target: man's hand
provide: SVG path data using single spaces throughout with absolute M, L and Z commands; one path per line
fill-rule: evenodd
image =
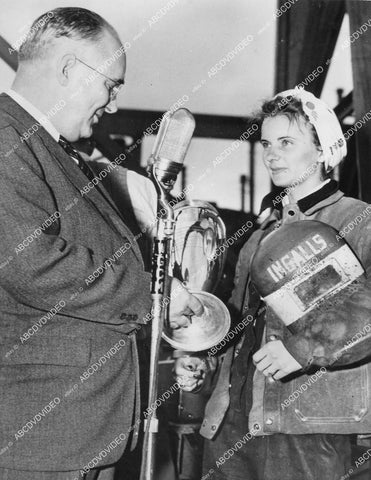
M 199 357 L 192 357 L 184 356 L 175 360 L 174 367 L 174 373 L 176 381 L 178 382 L 182 390 L 189 392 L 199 389 L 202 385 L 205 379 L 206 374 L 210 369 L 207 360 L 203 359 Z
M 289 374 L 301 369 L 302 367 L 288 351 L 280 340 L 274 340 L 267 343 L 258 351 L 253 356 L 253 360 L 256 368 L 266 376 L 270 376 L 277 380 L 281 379 Z
M 191 321 L 190 318 L 193 315 L 200 316 L 204 310 L 202 303 L 194 296 L 187 291 L 187 290 L 178 279 L 172 277 L 169 316 L 169 324 L 172 329 L 176 329 L 182 327 L 187 327 Z

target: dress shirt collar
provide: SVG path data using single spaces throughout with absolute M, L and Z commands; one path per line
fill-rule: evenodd
M 15 91 L 10 89 L 5 92 L 17 103 L 39 123 L 40 123 L 45 130 L 51 135 L 53 139 L 57 142 L 59 141 L 60 133 L 56 129 L 49 119 L 48 119 L 46 115 L 41 112 L 31 103 L 21 95 Z

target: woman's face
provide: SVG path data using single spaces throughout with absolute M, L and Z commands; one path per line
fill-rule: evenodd
M 272 181 L 277 186 L 284 187 L 311 182 L 314 186 L 318 184 L 322 181 L 322 164 L 318 164 L 321 152 L 314 143 L 313 135 L 310 127 L 301 116 L 298 121 L 294 120 L 290 122 L 289 118 L 283 115 L 278 115 L 273 117 L 267 118 L 263 121 L 261 135 L 261 143 L 263 147 L 263 159 Z

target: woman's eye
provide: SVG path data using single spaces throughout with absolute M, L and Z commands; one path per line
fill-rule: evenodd
M 292 143 L 292 142 L 286 139 L 283 139 L 282 141 L 282 145 L 285 146 L 291 145 Z
M 265 149 L 268 147 L 268 142 L 261 142 L 262 147 Z

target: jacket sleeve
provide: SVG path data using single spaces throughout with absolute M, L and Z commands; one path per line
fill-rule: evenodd
M 61 313 L 89 321 L 118 324 L 126 323 L 120 317 L 123 312 L 134 311 L 143 315 L 150 310 L 150 275 L 144 271 L 140 263 L 123 254 L 122 260 L 102 270 L 102 274 L 93 282 L 89 283 L 85 280 L 107 260 L 103 255 L 80 244 L 67 241 L 63 232 L 63 216 L 71 212 L 64 213 L 53 222 L 53 226 L 44 230 L 19 254 L 15 250 L 16 246 L 39 228 L 45 220 L 57 212 L 57 205 L 52 191 L 45 180 L 41 166 L 26 143 L 20 143 L 19 134 L 11 127 L 0 129 L 0 142 L 3 153 L 0 160 L 0 231 L 2 246 L 2 253 L 9 262 L 0 269 L 0 286 L 19 303 L 44 311 L 48 311 L 63 299 L 67 303 Z M 86 222 L 91 221 L 94 226 L 94 219 L 86 218 Z M 95 235 L 94 227 L 90 235 Z M 123 238 L 123 245 L 128 241 Z
M 243 311 L 250 265 L 251 257 L 255 250 L 259 242 L 262 232 L 260 229 L 252 234 L 248 241 L 244 245 L 241 250 L 237 262 L 234 280 L 234 287 L 228 305 L 231 311 L 236 313 L 239 317 L 247 312 Z
M 350 365 L 368 358 L 371 354 L 371 221 L 366 217 L 358 227 L 359 231 L 354 233 L 356 240 L 352 245 L 366 272 L 366 277 L 353 283 L 343 291 L 329 307 L 325 306 L 316 311 L 315 315 L 308 314 L 308 321 L 302 324 L 299 331 L 289 337 L 284 343 L 286 348 L 306 370 L 312 365 L 336 367 Z

